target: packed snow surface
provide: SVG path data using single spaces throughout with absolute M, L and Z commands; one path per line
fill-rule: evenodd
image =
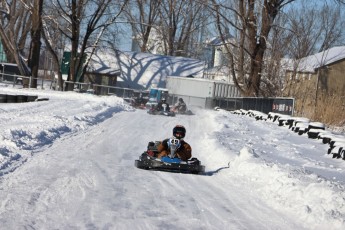
M 327 153 L 328 146 L 317 139 L 308 139 L 307 135 L 298 135 L 286 127 L 280 127 L 272 121 L 256 120 L 251 117 L 233 114 L 227 111 L 219 111 L 190 108 L 195 114 L 191 116 L 177 115 L 173 117 L 150 115 L 144 110 L 134 109 L 115 96 L 99 96 L 69 92 L 55 92 L 47 90 L 23 90 L 1 87 L 0 93 L 32 94 L 50 100 L 24 103 L 1 103 L 0 109 L 0 229 L 202 229 L 345 229 L 345 160 L 331 158 Z M 149 141 L 161 140 L 172 135 L 172 128 L 177 124 L 185 125 L 187 132 L 185 140 L 193 147 L 193 156 L 198 158 L 206 168 L 205 175 L 196 175 L 143 170 L 134 167 L 134 162 L 146 148 Z

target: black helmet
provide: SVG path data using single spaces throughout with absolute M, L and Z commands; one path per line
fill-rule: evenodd
M 184 138 L 186 133 L 186 130 L 184 126 L 180 125 L 176 125 L 173 129 L 173 136 L 179 139 L 182 138 Z M 179 136 L 175 135 L 178 134 L 179 134 Z
M 181 98 L 178 99 L 180 100 L 178 101 L 183 102 L 183 99 Z
M 162 98 L 161 101 L 164 102 L 167 100 L 164 98 Z

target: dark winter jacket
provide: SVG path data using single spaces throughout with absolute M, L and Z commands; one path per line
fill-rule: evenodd
M 166 103 L 159 102 L 156 107 L 157 112 L 158 111 L 162 111 L 169 112 L 170 110 L 169 104 L 165 102 Z
M 176 154 L 180 159 L 185 161 L 191 158 L 192 156 L 192 149 L 190 145 L 182 139 L 179 141 L 181 142 L 181 146 L 176 150 Z M 168 145 L 169 138 L 164 140 L 158 145 L 158 147 L 157 148 L 159 153 L 158 154 L 158 158 L 160 158 L 164 156 L 168 156 L 170 153 L 170 149 Z

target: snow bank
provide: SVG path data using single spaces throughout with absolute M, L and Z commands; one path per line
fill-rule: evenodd
M 262 198 L 270 204 L 274 208 L 279 210 L 283 207 L 287 208 L 290 212 L 299 215 L 306 224 L 306 227 L 313 229 L 324 229 L 329 228 L 329 222 L 333 226 L 340 229 L 345 223 L 344 187 L 338 184 L 333 183 L 303 169 L 288 165 L 283 165 L 267 161 L 260 159 L 253 149 L 244 147 L 236 158 L 231 162 L 230 167 L 233 173 L 238 179 L 245 180 L 247 185 L 249 184 L 255 190 L 260 193 Z
M 88 94 L 80 94 L 73 92 L 58 92 L 50 93 L 46 91 L 30 90 L 21 90 L 27 94 L 36 95 L 40 98 L 44 97 L 50 99 L 47 101 L 42 101 L 22 103 L 1 103 L 0 124 L 2 128 L 0 135 L 0 175 L 12 171 L 28 159 L 29 156 L 42 147 L 51 145 L 54 141 L 69 133 L 69 134 L 84 130 L 99 123 L 112 116 L 114 114 L 126 110 L 133 110 L 128 105 L 124 104 L 122 99 L 114 96 L 107 96 L 101 97 Z M 1 93 L 15 93 L 17 89 L 7 88 L 1 88 Z

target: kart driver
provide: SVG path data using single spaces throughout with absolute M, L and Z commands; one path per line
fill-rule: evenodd
M 165 98 L 162 98 L 160 102 L 157 104 L 156 109 L 158 111 L 160 111 L 169 112 L 170 110 L 169 104 L 167 103 Z
M 169 138 L 164 140 L 159 144 L 157 148 L 158 150 L 158 155 L 157 157 L 159 158 L 170 155 L 170 145 L 173 143 L 178 143 L 175 152 L 176 156 L 182 160 L 185 161 L 192 157 L 192 149 L 190 145 L 186 142 L 184 140 L 184 136 L 185 138 L 186 131 L 185 127 L 181 125 L 178 125 L 173 128 L 173 138 Z
M 181 113 L 185 113 L 187 109 L 186 103 L 184 102 L 182 98 L 179 98 L 178 101 L 174 106 L 174 110 L 176 110 L 176 112 Z

